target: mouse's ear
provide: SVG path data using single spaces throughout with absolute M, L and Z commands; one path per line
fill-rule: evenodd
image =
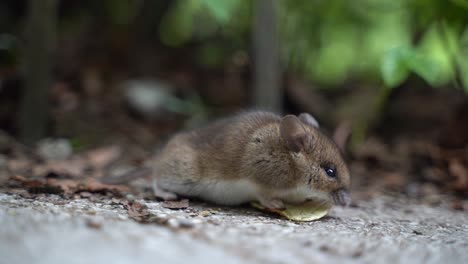
M 288 115 L 283 117 L 280 124 L 280 132 L 282 139 L 286 142 L 287 146 L 291 151 L 298 152 L 305 149 L 308 143 L 309 138 L 305 129 L 302 123 L 296 116 L 292 115 Z
M 301 121 L 305 124 L 307 124 L 313 127 L 319 128 L 319 124 L 317 120 L 311 115 L 307 113 L 301 113 L 299 116 L 300 121 Z

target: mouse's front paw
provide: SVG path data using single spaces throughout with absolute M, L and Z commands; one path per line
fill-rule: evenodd
M 156 181 L 153 181 L 153 192 L 155 197 L 161 199 L 165 201 L 177 200 L 178 198 L 177 194 L 162 189 L 158 186 Z
M 280 200 L 275 198 L 263 198 L 259 199 L 260 204 L 266 208 L 272 210 L 284 210 L 285 208 L 284 202 Z

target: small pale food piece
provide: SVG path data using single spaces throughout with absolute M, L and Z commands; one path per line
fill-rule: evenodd
M 332 205 L 324 203 L 315 201 L 310 201 L 300 204 L 285 204 L 285 209 L 283 210 L 269 209 L 256 202 L 251 203 L 252 206 L 259 209 L 275 213 L 280 215 L 290 220 L 295 221 L 299 221 L 304 222 L 317 220 L 323 217 L 327 214 Z

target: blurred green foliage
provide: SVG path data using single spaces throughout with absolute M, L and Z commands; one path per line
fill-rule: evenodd
M 411 74 L 415 74 L 434 87 L 443 86 L 452 82 L 457 86 L 463 86 L 468 92 L 468 0 L 329 0 L 299 1 L 277 0 L 281 41 L 281 57 L 285 66 L 324 86 L 332 87 L 344 84 L 347 80 L 356 79 L 374 83 L 382 83 L 385 87 L 392 88 L 402 84 Z M 252 12 L 254 1 L 232 0 L 211 1 L 207 0 L 178 0 L 173 2 L 160 24 L 160 39 L 168 46 L 179 46 L 192 42 L 201 42 L 200 58 L 208 64 L 214 65 L 223 61 L 223 57 L 236 49 L 248 49 L 251 31 Z M 222 38 L 224 42 L 205 41 Z

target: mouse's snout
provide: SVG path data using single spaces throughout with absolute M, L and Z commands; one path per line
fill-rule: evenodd
M 335 204 L 337 204 L 345 206 L 349 206 L 349 205 L 351 202 L 351 198 L 348 190 L 342 189 L 339 190 L 332 193 L 332 197 Z

